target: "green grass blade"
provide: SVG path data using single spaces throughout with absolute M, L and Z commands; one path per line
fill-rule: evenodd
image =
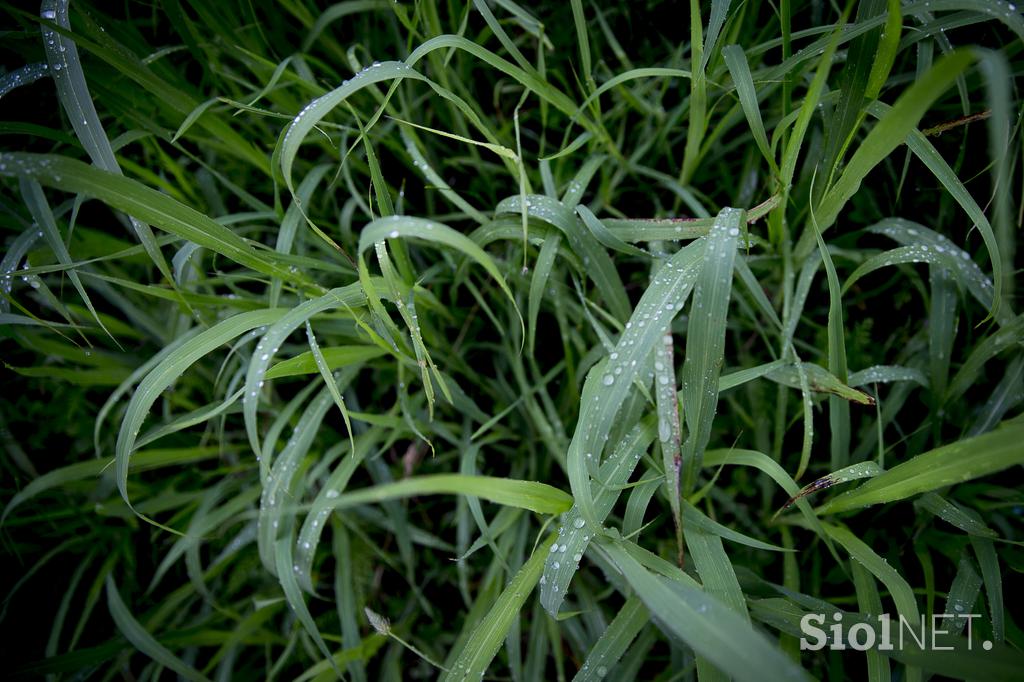
M 686 494 L 693 490 L 702 464 L 703 453 L 709 439 L 718 401 L 718 380 L 724 360 L 725 324 L 731 295 L 733 271 L 740 228 L 744 221 L 743 210 L 724 209 L 717 217 L 707 239 L 701 272 L 695 285 L 686 345 L 686 357 L 681 371 L 684 414 L 688 433 L 682 449 L 683 473 L 682 492 Z
M 523 607 L 528 597 L 540 579 L 548 546 L 555 541 L 550 537 L 538 544 L 531 556 L 513 578 L 482 619 L 475 626 L 456 656 L 450 670 L 446 670 L 441 680 L 478 680 L 482 678 Z
M 911 496 L 1000 471 L 1024 461 L 1024 453 L 1018 445 L 1024 434 L 1024 422 L 1016 420 L 1002 423 L 1001 427 L 990 433 L 958 441 L 916 456 L 892 468 L 862 485 L 827 502 L 818 512 L 832 514 L 875 504 L 897 501 Z
M 657 620 L 658 625 L 684 640 L 697 654 L 707 658 L 724 673 L 737 680 L 794 679 L 802 677 L 799 668 L 777 648 L 728 607 L 697 588 L 653 574 L 646 569 L 621 546 L 621 541 L 601 541 L 601 548 L 609 557 Z
M 173 671 L 178 675 L 186 679 L 197 682 L 209 682 L 208 678 L 183 661 L 155 639 L 134 617 L 122 599 L 112 578 L 109 574 L 106 578 L 107 602 L 110 614 L 119 630 L 132 645 L 161 665 Z
M 650 614 L 640 598 L 634 596 L 629 598 L 589 652 L 582 666 L 573 678 L 573 682 L 597 682 L 606 678 L 609 673 L 623 656 L 639 633 L 649 622 Z

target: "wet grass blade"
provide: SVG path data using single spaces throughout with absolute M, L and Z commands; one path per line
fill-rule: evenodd
M 892 468 L 862 485 L 827 502 L 818 512 L 832 514 L 867 506 L 895 501 L 1000 471 L 1024 461 L 1024 455 L 1019 446 L 1019 441 L 1024 435 L 1024 423 L 1020 419 L 1004 423 L 993 432 L 955 442 L 916 456 Z
M 181 677 L 196 682 L 209 682 L 208 678 L 187 664 L 156 640 L 133 616 L 121 597 L 112 577 L 108 575 L 106 581 L 107 604 L 111 616 L 120 631 L 132 645 L 161 665 L 173 671 Z
M 686 357 L 681 371 L 683 404 L 687 435 L 682 448 L 683 473 L 682 492 L 688 495 L 695 487 L 697 475 L 701 468 L 703 453 L 709 440 L 718 402 L 718 381 L 724 360 L 725 326 L 731 295 L 733 270 L 740 229 L 744 219 L 743 210 L 724 209 L 716 218 L 707 238 L 702 268 L 695 285 L 686 345 Z
M 656 619 L 659 626 L 667 629 L 687 643 L 699 655 L 705 657 L 724 673 L 738 680 L 762 680 L 768 677 L 779 679 L 801 676 L 799 668 L 771 643 L 728 607 L 697 588 L 651 573 L 619 545 L 621 541 L 602 541 L 601 546 Z

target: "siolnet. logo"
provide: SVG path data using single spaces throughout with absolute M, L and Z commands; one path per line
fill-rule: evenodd
M 972 624 L 981 614 L 959 613 L 937 613 L 928 618 L 922 615 L 917 623 L 900 616 L 895 620 L 888 614 L 881 614 L 875 617 L 875 621 L 861 619 L 851 623 L 851 619 L 840 612 L 832 614 L 832 623 L 826 627 L 826 615 L 822 613 L 807 613 L 800 620 L 801 636 L 799 649 L 808 651 L 853 649 L 859 651 L 874 649 L 881 651 L 912 649 L 937 651 L 952 651 L 962 647 L 972 651 L 976 645 Z M 979 644 L 984 651 L 993 649 L 993 643 L 986 638 Z

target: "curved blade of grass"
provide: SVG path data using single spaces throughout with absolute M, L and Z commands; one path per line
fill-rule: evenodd
M 926 452 L 900 464 L 860 486 L 829 501 L 818 510 L 820 514 L 832 514 L 872 505 L 896 501 L 922 493 L 994 473 L 1024 462 L 1024 450 L 1019 446 L 1024 434 L 1024 421 L 1019 419 L 1006 422 L 993 432 L 972 438 L 964 439 Z
M 316 21 L 310 29 L 302 43 L 302 52 L 308 52 L 317 39 L 330 24 L 349 15 L 373 11 L 387 11 L 391 5 L 387 0 L 345 0 L 331 5 L 318 14 Z
M 140 383 L 127 407 L 117 438 L 115 454 L 117 486 L 123 500 L 131 507 L 127 487 L 127 477 L 131 455 L 134 449 L 139 430 L 152 406 L 164 390 L 172 384 L 194 363 L 209 353 L 240 335 L 258 327 L 276 322 L 284 315 L 284 310 L 260 310 L 239 314 L 221 322 L 187 341 L 163 359 Z
M 798 496 L 799 487 L 793 479 L 777 462 L 761 452 L 750 450 L 729 449 L 731 450 L 713 450 L 706 453 L 704 465 L 708 467 L 717 467 L 724 464 L 754 467 L 768 475 L 791 498 L 796 498 L 794 502 L 808 526 L 812 530 L 821 538 L 838 562 L 838 557 L 829 537 L 807 500 Z
M 907 146 L 925 165 L 962 208 L 977 228 L 982 237 L 994 266 L 1000 252 L 993 228 L 981 208 L 967 190 L 960 179 L 923 133 L 914 129 L 906 139 Z M 877 117 L 884 115 L 890 109 L 881 102 L 875 102 L 868 108 L 868 112 Z M 891 235 L 899 241 L 899 234 Z M 917 243 L 917 239 L 913 241 L 904 244 Z M 927 232 L 921 234 L 928 236 Z M 999 311 L 993 311 L 998 315 Z
M 402 216 L 393 216 L 376 220 L 369 223 L 361 230 L 358 250 L 360 254 L 376 243 L 389 239 L 413 237 L 440 244 L 455 249 L 473 260 L 492 276 L 518 313 L 515 299 L 504 278 L 491 257 L 474 242 L 455 230 L 441 223 L 425 219 Z
M 13 510 L 28 500 L 47 491 L 62 487 L 70 483 L 98 477 L 108 470 L 115 461 L 113 457 L 88 460 L 65 466 L 38 476 L 31 481 L 8 501 L 0 518 L 0 525 Z M 221 453 L 218 446 L 180 449 L 156 449 L 136 452 L 130 463 L 130 471 L 143 471 L 194 463 L 218 457 Z
M 995 538 L 999 536 L 973 515 L 952 502 L 935 493 L 924 493 L 914 504 L 932 513 L 967 533 L 981 537 Z
M 196 682 L 210 682 L 207 678 L 175 655 L 153 638 L 132 615 L 130 611 L 123 601 L 111 576 L 107 575 L 105 583 L 109 612 L 119 630 L 134 647 L 158 663 L 186 679 Z
M 315 167 L 304 177 L 297 190 L 295 198 L 285 214 L 277 234 L 275 249 L 278 253 L 287 254 L 291 253 L 300 222 L 303 216 L 302 205 L 309 202 L 316 187 L 329 169 L 328 165 L 322 164 Z M 277 307 L 284 282 L 275 278 L 271 284 L 268 307 Z
M 95 165 L 105 171 L 120 175 L 122 172 L 98 116 L 86 83 L 75 41 L 44 23 L 41 28 L 44 48 L 60 101 L 79 140 Z M 167 280 L 173 282 L 170 270 L 149 226 L 130 212 L 129 219 L 135 232 L 147 253 Z M 66 31 L 70 30 L 68 11 L 69 0 L 43 0 L 40 11 L 41 17 Z
M 772 544 L 755 539 L 721 524 L 706 515 L 696 507 L 682 499 L 682 515 L 685 527 L 695 529 L 707 535 L 711 535 L 749 547 L 762 550 L 783 552 L 788 550 Z
M 49 65 L 46 63 L 31 63 L 9 72 L 0 77 L 0 99 L 16 88 L 24 85 L 28 85 L 46 76 L 50 75 L 49 70 Z
M 868 258 L 849 276 L 843 286 L 843 292 L 848 291 L 857 280 L 880 268 L 903 263 L 922 262 L 941 267 L 953 273 L 961 284 L 987 309 L 993 306 L 993 287 L 992 282 L 966 252 L 953 244 L 943 236 L 923 226 L 905 220 L 892 218 L 872 226 L 870 231 L 888 236 L 906 245 Z
M 206 422 L 215 417 L 222 414 L 240 399 L 244 390 L 240 388 L 232 394 L 224 398 L 224 400 L 217 403 L 212 403 L 182 415 L 140 437 L 136 442 L 135 447 L 143 447 L 164 437 L 195 425 Z
M 182 238 L 208 248 L 246 267 L 293 284 L 316 290 L 320 288 L 298 272 L 293 272 L 262 255 L 246 240 L 240 237 L 232 230 L 161 192 L 118 174 L 101 170 L 79 161 L 57 155 L 26 153 L 0 153 L 0 176 L 22 176 L 31 178 L 43 185 L 92 197 Z M 168 281 L 174 281 L 168 269 Z
M 620 239 L 612 232 L 584 205 L 577 205 L 576 211 L 592 234 L 601 244 L 610 249 L 630 255 L 649 258 L 650 254 Z
M 37 239 L 43 236 L 40 230 L 30 226 L 8 244 L 0 264 L 0 305 L 0 313 L 9 313 L 11 304 L 10 297 L 13 285 L 14 273 L 25 258 L 26 254 L 32 249 Z
M 583 262 L 586 275 L 592 280 L 611 311 L 620 321 L 629 318 L 629 301 L 617 270 L 612 260 L 596 239 L 590 238 L 590 234 L 584 231 L 581 222 L 573 212 L 556 199 L 542 195 L 527 195 L 525 199 L 525 210 L 529 216 L 558 228 L 567 238 L 570 247 Z M 495 209 L 496 214 L 509 213 L 520 213 L 523 207 L 523 199 L 519 196 L 511 196 L 500 202 Z
M 351 478 L 384 435 L 384 428 L 375 427 L 355 438 L 355 450 L 351 450 L 331 473 L 314 500 L 298 534 L 295 551 L 295 562 L 299 567 L 297 575 L 300 585 L 311 594 L 315 591 L 311 576 L 311 567 L 323 530 L 326 526 L 332 507 L 332 502 L 346 489 Z

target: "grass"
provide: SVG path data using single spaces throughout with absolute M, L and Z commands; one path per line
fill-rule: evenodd
M 12 677 L 60 679 L 323 679 L 678 680 L 1018 678 L 1024 666 L 1016 581 L 1022 569 L 1024 330 L 1017 280 L 1022 201 L 1020 94 L 1024 16 L 1002 0 L 696 2 L 687 9 L 655 3 L 341 2 L 320 10 L 309 0 L 125 3 L 45 1 L 37 14 L 7 5 L 0 107 L 3 279 L 3 547 L 10 576 L 0 617 L 5 668 Z M 801 618 L 810 612 L 844 626 L 945 613 L 977 613 L 969 633 L 958 618 L 933 648 L 801 651 Z

